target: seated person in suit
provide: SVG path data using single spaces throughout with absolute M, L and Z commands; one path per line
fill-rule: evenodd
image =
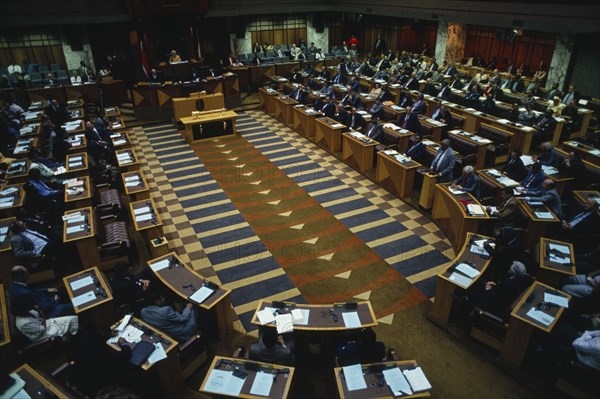
M 304 87 L 301 84 L 297 84 L 299 85 L 288 95 L 288 97 L 297 101 L 300 103 L 304 103 L 303 102 L 308 93 Z
M 461 190 L 471 194 L 477 199 L 481 198 L 480 197 L 480 180 L 476 173 L 474 173 L 474 168 L 470 165 L 468 165 L 463 168 L 462 175 L 455 179 L 450 187 L 457 190 Z
M 197 315 L 195 307 L 192 303 L 187 303 L 182 313 L 176 312 L 172 307 L 167 305 L 165 297 L 159 292 L 153 292 L 152 295 L 147 295 L 146 298 L 148 306 L 141 310 L 141 318 L 154 327 L 168 335 L 168 336 L 181 342 L 185 342 L 195 334 L 198 328 L 196 319 Z
M 320 111 L 323 115 L 329 117 L 333 117 L 336 113 L 336 106 L 334 102 L 332 101 L 330 97 L 325 97 L 323 100 L 324 103 Z
M 526 201 L 535 202 L 541 202 L 549 208 L 559 219 L 563 217 L 561 205 L 561 199 L 558 193 L 555 188 L 555 183 L 552 179 L 548 178 L 543 181 L 541 193 L 537 196 L 526 196 L 525 199 Z
M 413 103 L 412 108 L 412 112 L 417 115 L 421 114 L 425 114 L 427 109 L 427 105 L 424 99 L 424 96 L 421 92 L 418 96 L 417 100 Z
M 24 221 L 17 220 L 10 223 L 9 228 L 12 234 L 10 239 L 11 246 L 15 257 L 18 261 L 23 263 L 32 269 L 36 269 L 45 265 L 53 261 L 57 254 L 60 246 L 60 241 L 53 237 L 49 237 L 39 232 L 29 228 Z
M 520 194 L 525 195 L 535 195 L 541 192 L 542 184 L 546 177 L 542 169 L 542 165 L 538 162 L 531 165 L 531 169 L 523 180 L 520 181 L 520 185 L 516 189 Z
M 536 131 L 533 134 L 533 143 L 539 143 L 542 141 L 547 141 L 551 139 L 554 133 L 555 127 L 557 123 L 556 119 L 553 116 L 551 110 L 547 110 L 544 115 L 541 116 L 536 124 L 533 126 Z
M 158 74 L 156 69 L 152 67 L 150 75 L 148 77 L 148 82 L 153 83 L 161 83 L 163 82 L 163 78 Z
M 131 269 L 130 265 L 124 262 L 120 262 L 113 267 L 113 275 L 111 279 L 111 286 L 116 303 L 120 305 L 123 304 L 129 304 L 143 298 L 150 291 L 151 281 L 153 274 L 149 268 L 144 268 L 138 273 L 134 275 L 130 273 Z
M 333 116 L 334 119 L 338 122 L 347 126 L 348 126 L 349 122 L 349 113 L 345 106 L 341 103 L 336 104 L 336 112 Z
M 9 298 L 12 304 L 20 297 L 26 295 L 33 295 L 37 304 L 45 315 L 49 318 L 75 314 L 71 303 L 60 303 L 62 299 L 68 300 L 66 295 L 55 288 L 39 289 L 33 289 L 27 284 L 30 274 L 28 270 L 25 266 L 17 265 L 12 268 L 11 273 L 12 282 L 9 289 Z
M 363 328 L 356 340 L 338 344 L 336 348 L 336 361 L 339 366 L 344 366 L 359 363 L 364 364 L 375 363 L 384 360 L 386 355 L 384 343 L 376 340 L 376 333 L 370 328 Z
M 532 107 L 530 104 L 526 104 L 525 107 L 525 111 L 519 112 L 519 113 L 516 120 L 517 122 L 525 125 L 530 126 L 534 123 L 536 116 L 537 115 L 533 112 Z
M 513 302 L 532 282 L 531 276 L 527 272 L 525 265 L 518 261 L 514 261 L 509 268 L 508 277 L 499 281 L 487 281 L 484 286 L 484 290 L 473 294 L 474 304 L 486 310 L 496 314 L 503 318 L 508 317 Z
M 319 91 L 320 96 L 321 95 L 324 95 L 332 99 L 335 97 L 334 91 L 330 81 L 325 81 L 324 85 L 323 86 Z
M 383 130 L 382 125 L 379 124 L 378 121 L 377 117 L 373 116 L 372 117 L 371 121 L 369 124 L 365 132 L 366 136 L 370 138 L 377 141 L 383 133 Z
M 482 112 L 489 114 L 493 114 L 496 110 L 496 104 L 492 93 L 488 93 L 485 99 L 481 104 L 480 108 Z
M 354 107 L 349 107 L 350 113 L 348 117 L 348 123 L 349 123 L 348 127 L 352 130 L 358 131 L 361 132 L 365 129 L 366 125 L 366 122 L 362 115 L 356 112 L 358 110 Z
M 574 212 L 568 217 L 562 220 L 562 226 L 568 233 L 576 235 L 589 234 L 597 232 L 598 224 L 600 218 L 598 212 L 599 204 L 593 197 L 589 196 L 582 209 Z
M 515 219 L 517 215 L 518 207 L 518 203 L 514 196 L 514 192 L 512 187 L 505 187 L 501 192 L 500 203 L 496 210 L 492 211 L 491 207 L 487 207 L 487 212 L 493 217 L 497 217 L 496 225 L 499 227 L 514 226 Z
M 383 113 L 383 106 L 380 100 L 378 98 L 367 112 L 372 115 L 374 117 L 380 117 Z
M 423 164 L 426 158 L 426 148 L 422 141 L 420 136 L 414 133 L 410 138 L 410 143 L 404 154 L 409 157 L 416 162 Z
M 564 286 L 563 284 L 562 290 L 576 298 L 581 299 L 587 299 L 593 296 L 600 294 L 600 269 L 584 275 L 586 274 L 577 274 L 577 275 L 568 277 Z
M 545 142 L 540 145 L 541 153 L 539 156 L 532 156 L 533 160 L 539 163 L 544 166 L 548 166 L 558 168 L 559 158 L 557 153 L 550 142 Z
M 586 172 L 586 168 L 579 154 L 572 151 L 568 153 L 568 157 L 563 159 L 559 166 L 559 170 L 569 176 L 574 178 L 579 181 L 584 180 Z
M 401 114 L 395 123 L 396 125 L 408 130 L 412 132 L 420 135 L 422 131 L 422 127 L 417 115 L 417 114 L 412 112 L 412 107 L 408 106 L 405 109 L 405 113 Z
M 440 147 L 436 155 L 433 160 L 430 169 L 435 173 L 439 173 L 439 182 L 447 182 L 452 180 L 453 176 L 453 171 L 456 161 L 456 157 L 453 150 L 450 146 L 450 139 L 443 139 L 440 144 Z
M 410 96 L 405 90 L 401 90 L 399 98 L 399 102 L 398 105 L 399 106 L 404 108 L 412 105 L 413 103 L 413 101 Z
M 294 361 L 293 341 L 289 338 L 286 339 L 280 335 L 278 335 L 275 327 L 267 326 L 261 326 L 259 337 L 258 341 L 250 346 L 249 351 L 249 358 L 252 360 L 283 365 L 291 365 Z
M 78 330 L 78 316 L 75 315 L 47 318 L 42 310 L 40 305 L 33 294 L 25 294 L 15 298 L 11 305 L 11 312 L 15 317 L 15 324 L 18 330 L 31 342 L 35 342 L 54 337 L 63 337 L 76 334 Z
M 31 169 L 28 173 L 28 183 L 32 188 L 40 199 L 44 201 L 48 201 L 48 205 L 52 201 L 58 204 L 64 204 L 64 198 L 63 191 L 61 190 L 54 189 L 48 186 L 43 180 L 39 169 Z

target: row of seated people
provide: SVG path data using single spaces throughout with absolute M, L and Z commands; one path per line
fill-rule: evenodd
M 0 89 L 5 89 L 25 87 L 32 87 L 57 84 L 82 83 L 97 80 L 96 76 L 89 66 L 82 60 L 78 69 L 71 70 L 71 78 L 68 71 L 59 64 L 50 64 L 50 67 L 44 64 L 29 63 L 26 59 L 21 66 L 12 60 L 7 68 L 0 68 Z M 100 72 L 101 77 L 107 72 L 105 67 Z
M 149 383 L 146 377 L 139 385 L 134 381 L 128 381 L 124 376 L 130 377 L 135 374 L 135 368 L 127 362 L 133 354 L 124 337 L 117 341 L 122 353 L 118 354 L 106 345 L 106 341 L 117 333 L 108 326 L 98 324 L 84 314 L 76 315 L 64 286 L 45 288 L 34 288 L 28 283 L 29 271 L 25 266 L 17 265 L 11 271 L 12 280 L 8 290 L 8 300 L 12 317 L 11 326 L 15 344 L 29 349 L 44 344 L 50 344 L 63 356 L 75 365 L 69 379 L 69 385 L 80 394 L 91 395 L 107 385 L 121 384 L 139 389 L 141 385 Z M 115 266 L 109 283 L 119 315 L 130 312 L 187 348 L 190 343 L 198 341 L 201 329 L 212 334 L 210 317 L 202 318 L 193 304 L 178 304 L 166 299 L 165 289 L 153 275 L 148 267 L 136 275 L 131 274 L 129 264 L 121 263 Z M 103 378 L 97 378 L 93 372 L 103 365 Z M 184 309 L 180 311 L 174 309 L 180 305 Z M 152 389 L 161 389 L 153 385 Z

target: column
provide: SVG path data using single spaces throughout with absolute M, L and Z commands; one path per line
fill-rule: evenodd
M 312 22 L 312 18 L 307 25 L 307 47 L 310 47 L 310 43 L 314 41 L 316 48 L 321 48 L 321 54 L 325 55 L 324 54 L 329 52 L 329 40 L 328 27 L 324 27 L 323 33 L 317 33 L 316 29 Z
M 448 29 L 448 23 L 444 18 L 440 18 L 438 21 L 436 44 L 434 56 L 438 64 L 441 65 L 446 56 L 446 52 Z
M 447 32 L 446 45 L 445 58 L 449 64 L 459 63 L 464 56 L 467 32 L 467 27 L 463 24 L 456 23 L 450 22 L 452 23 L 448 23 Z
M 86 26 L 78 26 L 83 46 L 83 51 L 73 51 L 68 43 L 66 31 L 61 26 L 60 34 L 62 47 L 65 58 L 67 70 L 79 69 L 81 60 L 85 61 L 86 65 L 97 75 L 97 70 L 94 61 L 91 45 L 90 45 Z
M 566 89 L 565 84 L 565 80 L 567 76 L 567 72 L 571 59 L 573 50 L 574 40 L 573 36 L 565 34 L 560 34 L 557 38 L 556 45 L 550 65 L 546 82 L 546 88 L 551 87 L 554 82 L 558 82 L 561 88 Z

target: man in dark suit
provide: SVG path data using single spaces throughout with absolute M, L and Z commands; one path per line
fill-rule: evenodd
M 453 150 L 450 146 L 450 139 L 445 139 L 440 143 L 440 147 L 437 153 L 432 162 L 430 169 L 434 172 L 439 174 L 439 181 L 444 182 L 451 181 L 453 176 L 453 171 L 456 161 L 456 157 Z
M 324 104 L 320 111 L 324 116 L 328 117 L 332 117 L 335 115 L 336 111 L 336 106 L 334 102 L 328 97 L 325 97 L 323 101 L 324 101 Z
M 383 53 L 386 51 L 387 47 L 385 40 L 382 39 L 380 34 L 379 36 L 378 34 L 376 41 L 375 40 L 374 51 L 377 53 Z
M 157 73 L 156 69 L 152 68 L 151 71 L 151 73 L 148 78 L 148 82 L 153 83 L 162 83 L 163 81 L 162 77 Z
M 288 97 L 297 101 L 302 104 L 305 98 L 308 93 L 307 92 L 303 86 L 299 84 L 289 95 Z
M 48 106 L 46 107 L 45 112 L 53 123 L 59 126 L 66 122 L 69 118 L 69 116 L 66 105 L 59 103 L 57 99 L 53 98 Z
M 141 310 L 141 317 L 144 321 L 175 339 L 181 342 L 184 342 L 193 336 L 197 329 L 197 321 L 196 323 L 197 313 L 195 307 L 192 303 L 187 303 L 182 313 L 176 312 L 172 307 L 167 305 L 165 298 L 161 293 L 157 292 L 152 295 L 147 296 L 148 306 Z
M 24 266 L 17 265 L 13 267 L 11 271 L 11 276 L 12 282 L 9 291 L 9 298 L 12 303 L 15 299 L 27 295 L 31 295 L 35 298 L 43 313 L 48 318 L 70 315 L 74 314 L 73 306 L 69 303 L 61 303 L 59 300 L 61 296 L 57 289 L 32 289 L 27 283 L 30 275 L 28 269 Z
M 471 194 L 477 199 L 481 198 L 480 197 L 480 180 L 476 173 L 474 173 L 474 168 L 470 165 L 468 165 L 463 168 L 462 175 L 455 179 L 450 187 L 457 190 L 461 190 Z
M 418 90 L 419 86 L 419 82 L 415 72 L 412 72 L 410 76 L 403 85 L 404 88 L 408 90 Z
M 518 182 L 524 179 L 527 174 L 527 170 L 524 165 L 520 157 L 521 155 L 521 151 L 515 148 L 511 153 L 508 160 L 505 164 L 502 169 L 502 173 L 503 173 L 510 178 Z
M 366 123 L 365 119 L 360 114 L 356 112 L 358 110 L 354 107 L 350 107 L 350 113 L 348 119 L 349 125 L 348 127 L 352 130 L 358 131 L 362 132 L 365 129 Z
M 451 94 L 451 90 L 449 86 L 447 81 L 442 81 L 442 86 L 436 96 L 436 97 L 446 101 L 450 99 Z
M 34 269 L 47 264 L 56 256 L 58 247 L 58 241 L 39 232 L 28 228 L 24 221 L 12 221 L 9 227 L 11 232 L 10 242 L 13 252 L 18 261 L 23 263 L 29 267 Z
M 598 210 L 599 204 L 594 197 L 589 196 L 582 209 L 573 213 L 568 217 L 562 220 L 562 226 L 569 235 L 578 236 L 584 234 L 589 234 L 597 231 L 599 219 Z
M 366 135 L 370 138 L 377 141 L 382 134 L 383 134 L 383 130 L 382 126 L 378 123 L 378 121 L 377 117 L 373 116 L 365 132 Z
M 505 187 L 501 192 L 501 197 L 500 204 L 495 211 L 492 211 L 490 207 L 487 207 L 487 210 L 490 216 L 497 217 L 496 226 L 500 228 L 502 227 L 513 226 L 516 218 L 519 207 L 518 203 L 514 196 L 514 192 L 512 187 Z
M 404 154 L 409 157 L 416 162 L 417 162 L 423 165 L 426 157 L 426 148 L 422 141 L 420 136 L 416 134 L 413 134 L 410 139 L 411 142 L 408 147 Z
M 405 113 L 401 114 L 397 121 L 394 123 L 397 125 L 412 132 L 421 135 L 422 128 L 419 120 L 417 114 L 413 113 L 411 107 L 405 107 Z
M 417 115 L 426 113 L 427 106 L 425 101 L 424 98 L 424 94 L 420 93 L 422 94 L 419 94 L 417 100 L 413 103 L 412 108 L 412 112 Z

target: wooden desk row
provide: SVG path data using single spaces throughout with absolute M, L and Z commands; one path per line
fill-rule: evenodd
M 548 293 L 561 297 L 568 302 L 571 296 L 539 281 L 557 281 L 556 276 L 575 275 L 574 252 L 571 244 L 545 238 L 541 238 L 539 247 L 540 257 L 540 273 L 538 281 L 534 282 L 518 299 L 511 313 L 505 338 L 501 343 L 482 334 L 483 340 L 500 351 L 500 359 L 511 364 L 519 366 L 524 359 L 531 336 L 536 329 L 546 333 L 550 333 L 562 314 L 564 307 L 555 305 L 548 306 Z M 483 242 L 492 238 L 472 233 L 467 233 L 461 250 L 453 261 L 448 262 L 445 270 L 438 274 L 435 301 L 428 319 L 445 329 L 449 322 L 455 296 L 460 293 L 464 293 L 482 278 L 490 262 L 490 256 L 483 246 Z

